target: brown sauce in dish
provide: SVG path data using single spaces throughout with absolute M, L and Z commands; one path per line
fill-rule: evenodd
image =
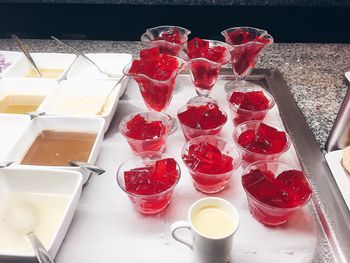
M 97 135 L 92 133 L 72 132 L 65 132 L 50 130 L 44 130 L 38 136 L 32 144 L 22 160 L 20 164 L 56 166 L 69 166 L 69 161 L 74 160 L 86 162 L 89 157 Z

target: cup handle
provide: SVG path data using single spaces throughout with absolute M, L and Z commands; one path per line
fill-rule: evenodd
M 171 233 L 173 238 L 177 241 L 187 246 L 192 250 L 193 249 L 193 245 L 190 243 L 180 238 L 176 233 L 177 230 L 181 228 L 185 228 L 189 230 L 191 230 L 191 228 L 190 224 L 186 221 L 178 221 L 174 223 L 173 223 L 170 228 L 171 228 Z

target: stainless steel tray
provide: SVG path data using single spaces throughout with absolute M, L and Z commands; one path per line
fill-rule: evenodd
M 283 78 L 282 74 L 277 70 L 256 69 L 248 79 L 261 85 L 269 91 L 274 97 L 279 108 L 280 114 L 287 130 L 293 142 L 298 156 L 305 171 L 313 183 L 314 193 L 312 200 L 313 212 L 315 216 L 319 234 L 317 249 L 313 262 L 350 262 L 350 213 L 331 173 L 323 155 L 293 98 L 286 83 Z M 231 79 L 231 70 L 226 77 L 227 70 L 222 71 L 222 78 L 227 79 Z

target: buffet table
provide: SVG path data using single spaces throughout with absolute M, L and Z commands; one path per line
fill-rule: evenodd
M 67 235 L 56 258 L 56 262 L 139 262 L 191 262 L 191 251 L 176 243 L 171 237 L 169 226 L 173 221 L 184 219 L 190 203 L 206 195 L 194 190 L 186 169 L 181 163 L 182 178 L 170 205 L 164 212 L 155 216 L 142 216 L 135 211 L 127 197 L 118 187 L 116 180 L 116 172 L 119 165 L 133 155 L 118 129 L 119 121 L 127 114 L 146 109 L 134 81 L 129 81 L 126 92 L 120 99 L 115 116 L 105 136 L 96 164 L 107 171 L 100 177 L 92 176 L 84 187 L 79 204 Z M 350 53 L 350 45 L 288 44 L 274 44 L 263 53 L 257 68 L 277 69 L 282 73 L 299 108 L 318 144 L 319 148 L 323 148 L 342 101 L 347 89 L 344 73 L 350 70 L 350 66 L 346 60 Z M 323 185 L 315 187 L 315 200 L 293 218 L 286 226 L 275 228 L 267 228 L 255 221 L 251 216 L 239 185 L 241 178 L 235 177 L 227 189 L 216 195 L 232 201 L 241 212 L 241 225 L 237 247 L 233 246 L 233 260 L 239 262 L 308 262 L 312 261 L 327 262 L 335 262 L 330 247 L 342 250 L 343 244 L 333 244 L 333 240 L 328 240 L 341 231 L 341 227 L 326 214 L 324 222 L 322 216 L 322 203 L 328 194 Z M 137 42 L 75 41 L 66 41 L 85 52 L 112 52 L 131 53 L 135 58 L 142 46 Z M 187 100 L 195 95 L 194 89 L 188 88 L 191 84 L 187 75 L 179 77 L 183 86 L 175 92 L 169 111 L 170 115 L 175 115 L 178 108 L 185 104 Z M 70 52 L 49 40 L 24 40 L 32 52 Z M 181 162 L 180 152 L 184 141 L 181 131 L 177 131 L 167 142 L 167 152 Z M 222 79 L 218 84 L 221 88 L 212 93 L 223 105 L 225 100 Z M 17 50 L 12 40 L 2 40 L 0 50 Z M 232 128 L 230 123 L 223 135 L 229 140 Z M 274 93 L 281 98 L 278 88 L 275 81 Z M 327 229 L 327 220 L 332 220 L 332 227 Z M 337 251 L 336 260 L 340 259 L 342 253 Z M 333 188 L 329 191 L 332 195 L 337 194 Z M 320 179 L 317 174 L 311 180 Z M 262 75 L 269 71 L 260 71 Z M 324 231 L 319 231 L 322 224 Z M 288 126 L 292 124 L 290 117 Z M 319 195 L 319 190 L 324 192 Z M 320 196 L 321 201 L 316 200 Z

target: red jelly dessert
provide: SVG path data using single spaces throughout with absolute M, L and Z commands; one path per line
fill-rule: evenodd
M 215 146 L 209 143 L 202 142 L 198 144 L 194 144 L 189 147 L 188 153 L 183 155 L 183 159 L 185 162 L 193 171 L 202 173 L 211 174 L 220 174 L 228 172 L 233 170 L 233 158 L 227 155 L 221 153 L 221 151 Z
M 266 34 L 262 35 L 258 35 L 257 32 L 251 32 L 245 29 L 238 29 L 228 33 L 227 41 L 235 47 L 231 52 L 231 59 L 234 71 L 239 76 L 245 76 L 249 71 L 249 70 L 255 66 L 257 57 L 263 48 L 267 45 L 272 43 L 272 38 Z
M 166 131 L 166 128 L 161 121 L 146 121 L 145 118 L 138 114 L 133 118 L 129 121 L 127 123 L 127 130 L 125 133 L 128 137 L 139 140 L 155 139 L 160 137 L 164 135 Z
M 238 138 L 238 144 L 242 147 L 251 152 L 262 154 L 275 154 L 279 153 L 283 151 L 287 144 L 287 139 L 285 131 L 279 131 L 276 129 L 261 122 L 256 132 L 251 129 L 249 129 L 241 133 Z
M 118 175 L 118 182 L 129 195 L 129 197 L 134 204 L 136 209 L 140 212 L 146 214 L 153 214 L 161 211 L 170 203 L 170 199 L 175 185 L 179 180 L 180 172 L 176 161 L 172 158 L 164 158 L 148 164 L 143 167 L 139 167 L 125 171 L 121 174 Z M 120 183 L 121 177 L 125 183 Z
M 190 60 L 190 64 L 191 76 L 197 91 L 200 94 L 206 96 L 208 95 L 211 89 L 215 84 L 219 75 L 220 71 L 221 65 L 227 63 L 228 59 L 227 51 L 226 47 L 220 45 L 218 41 L 209 41 L 198 38 L 195 38 L 187 43 L 187 54 Z M 210 47 L 210 43 L 214 43 L 212 47 Z
M 197 137 L 201 135 L 215 135 L 220 133 L 224 124 L 226 123 L 227 117 L 225 113 L 219 108 L 217 104 L 213 103 L 205 103 L 207 104 L 197 103 L 199 104 L 186 105 L 183 110 L 181 108 L 178 114 L 178 118 L 179 118 L 184 135 L 187 140 Z
M 230 94 L 228 94 L 228 99 L 233 120 L 234 125 L 238 125 L 243 122 L 250 120 L 263 120 L 267 114 L 268 110 L 272 108 L 274 104 L 274 101 L 271 95 L 267 94 L 261 90 L 254 91 L 250 91 L 244 92 L 238 91 L 234 91 Z
M 294 211 L 293 209 L 300 207 L 308 201 L 312 193 L 311 188 L 304 174 L 300 171 L 292 169 L 284 171 L 277 176 L 270 170 L 262 170 L 258 168 L 252 169 L 242 177 L 242 183 L 245 190 L 249 193 L 248 198 L 250 211 L 259 221 L 267 225 L 278 225 L 287 221 L 290 214 Z M 252 197 L 256 199 L 256 202 Z
M 136 153 L 148 151 L 158 151 L 162 152 L 165 148 L 167 133 L 167 128 L 160 117 L 157 118 L 160 120 L 146 120 L 142 114 L 138 114 L 125 123 L 121 125 L 122 133 L 126 138 L 132 150 Z M 150 115 L 152 113 L 147 113 Z
M 262 171 L 258 169 L 250 170 L 250 171 L 242 177 L 242 182 L 247 191 L 255 198 L 263 203 L 274 207 L 285 208 L 291 208 L 303 205 L 311 195 L 312 191 L 304 175 L 301 171 L 291 170 L 284 171 L 275 178 L 275 175 L 270 171 Z
M 190 59 L 199 58 L 205 58 L 211 61 L 219 63 L 225 63 L 225 56 L 226 48 L 223 46 L 216 46 L 210 47 L 210 41 L 204 40 L 199 38 L 195 38 L 193 39 L 187 43 L 187 48 L 188 48 L 187 52 Z
M 157 160 L 153 165 L 137 168 L 132 169 L 124 172 L 125 184 L 126 190 L 131 193 L 141 195 L 151 195 L 160 193 L 168 189 L 174 185 L 177 180 L 178 176 L 178 172 L 176 162 L 173 158 L 166 158 L 168 159 Z
M 157 47 L 149 49 L 140 50 L 140 58 L 133 61 L 128 73 L 134 77 L 138 84 L 143 98 L 147 106 L 151 109 L 158 111 L 164 110 L 170 102 L 172 95 L 176 77 L 179 69 L 179 64 L 177 58 L 164 54 L 160 54 L 159 49 Z
M 234 171 L 240 165 L 240 157 L 237 151 L 223 140 L 214 136 L 201 136 L 188 142 L 182 154 L 182 159 L 187 166 L 192 177 L 195 188 L 200 191 L 206 193 L 215 193 L 224 189 L 229 181 Z
M 181 39 L 181 35 L 179 30 L 175 28 L 174 29 L 170 29 L 161 33 L 159 36 L 154 39 L 155 40 L 163 40 L 172 43 L 181 44 L 182 40 Z
M 265 96 L 263 91 L 253 91 L 249 92 L 232 92 L 232 94 L 229 100 L 232 104 L 234 104 L 238 105 L 240 109 L 242 109 L 254 111 L 258 111 L 265 110 L 269 108 L 269 99 Z

